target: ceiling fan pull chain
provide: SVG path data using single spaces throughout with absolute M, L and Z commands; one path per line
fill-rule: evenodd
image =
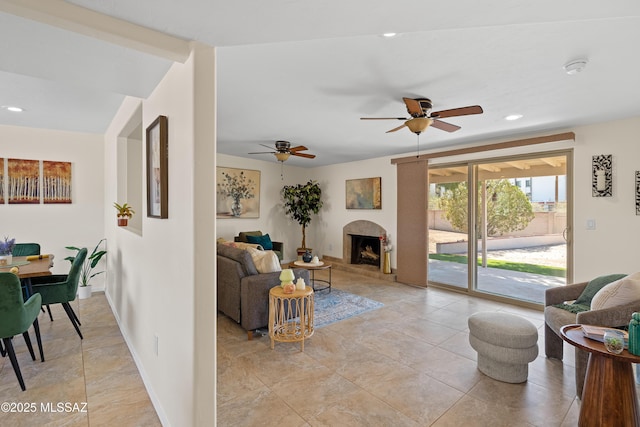
M 419 158 L 420 154 L 420 141 L 419 143 L 420 136 L 418 135 L 420 135 L 418 132 L 417 137 L 417 156 L 415 157 Z

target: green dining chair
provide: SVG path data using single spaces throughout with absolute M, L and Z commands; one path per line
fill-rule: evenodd
M 41 248 L 40 244 L 36 243 L 16 243 L 12 252 L 12 256 L 20 256 L 41 255 Z M 46 308 L 49 315 L 51 321 L 53 321 L 52 312 L 51 314 L 50 306 L 46 304 Z M 45 308 L 42 308 L 43 313 Z
M 39 293 L 42 297 L 42 304 L 52 304 L 61 303 L 66 313 L 81 339 L 84 339 L 79 327 L 81 324 L 73 309 L 69 303 L 75 300 L 78 286 L 79 279 L 82 267 L 87 255 L 87 248 L 82 248 L 77 254 L 72 264 L 68 275 L 56 275 L 37 277 L 32 278 L 32 288 L 34 293 Z
M 13 337 L 18 334 L 22 334 L 31 356 L 32 360 L 36 359 L 28 332 L 29 327 L 33 324 L 40 353 L 41 361 L 44 362 L 44 356 L 43 352 L 40 332 L 37 317 L 41 307 L 41 298 L 40 294 L 33 294 L 25 303 L 23 297 L 21 284 L 19 279 L 14 273 L 0 272 L 0 337 L 8 354 L 15 373 L 22 390 L 25 391 L 26 389 L 16 356 L 12 341 Z
M 23 256 L 36 255 L 40 255 L 41 248 L 38 243 L 16 243 L 13 249 L 12 254 L 14 256 Z

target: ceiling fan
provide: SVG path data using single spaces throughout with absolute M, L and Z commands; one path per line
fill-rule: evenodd
M 445 122 L 439 119 L 444 118 L 467 115 L 479 114 L 483 113 L 482 107 L 477 105 L 432 112 L 432 103 L 430 99 L 426 98 L 420 98 L 414 99 L 403 97 L 403 100 L 411 117 L 409 118 L 396 117 L 378 118 L 361 118 L 361 120 L 404 120 L 404 124 L 388 131 L 386 133 L 394 132 L 406 127 L 418 135 L 428 127 L 432 126 L 438 129 L 449 132 L 455 132 L 462 127 Z
M 309 148 L 303 146 L 290 147 L 290 142 L 280 140 L 275 142 L 275 151 L 259 152 L 253 152 L 247 154 L 260 154 L 273 153 L 279 162 L 283 162 L 287 160 L 291 155 L 306 158 L 312 159 L 316 157 L 316 156 L 312 154 L 303 153 L 300 151 L 305 151 Z M 273 150 L 273 147 L 263 144 L 259 144 L 265 147 Z

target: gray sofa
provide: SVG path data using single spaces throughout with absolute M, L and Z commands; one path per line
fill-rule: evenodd
M 217 309 L 238 323 L 248 332 L 248 338 L 252 339 L 252 330 L 268 326 L 268 309 L 269 289 L 280 284 L 279 276 L 281 272 L 263 273 L 258 272 L 248 251 L 223 244 L 217 244 Z M 303 277 L 305 282 L 309 283 L 309 272 L 305 269 L 294 269 L 295 278 Z

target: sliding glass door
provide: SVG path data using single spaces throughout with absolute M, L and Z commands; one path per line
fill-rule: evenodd
M 471 162 L 429 168 L 430 197 L 429 202 L 429 281 L 435 283 L 537 304 L 543 304 L 545 288 L 566 285 L 568 274 L 570 199 L 568 178 L 570 152 L 548 153 Z

